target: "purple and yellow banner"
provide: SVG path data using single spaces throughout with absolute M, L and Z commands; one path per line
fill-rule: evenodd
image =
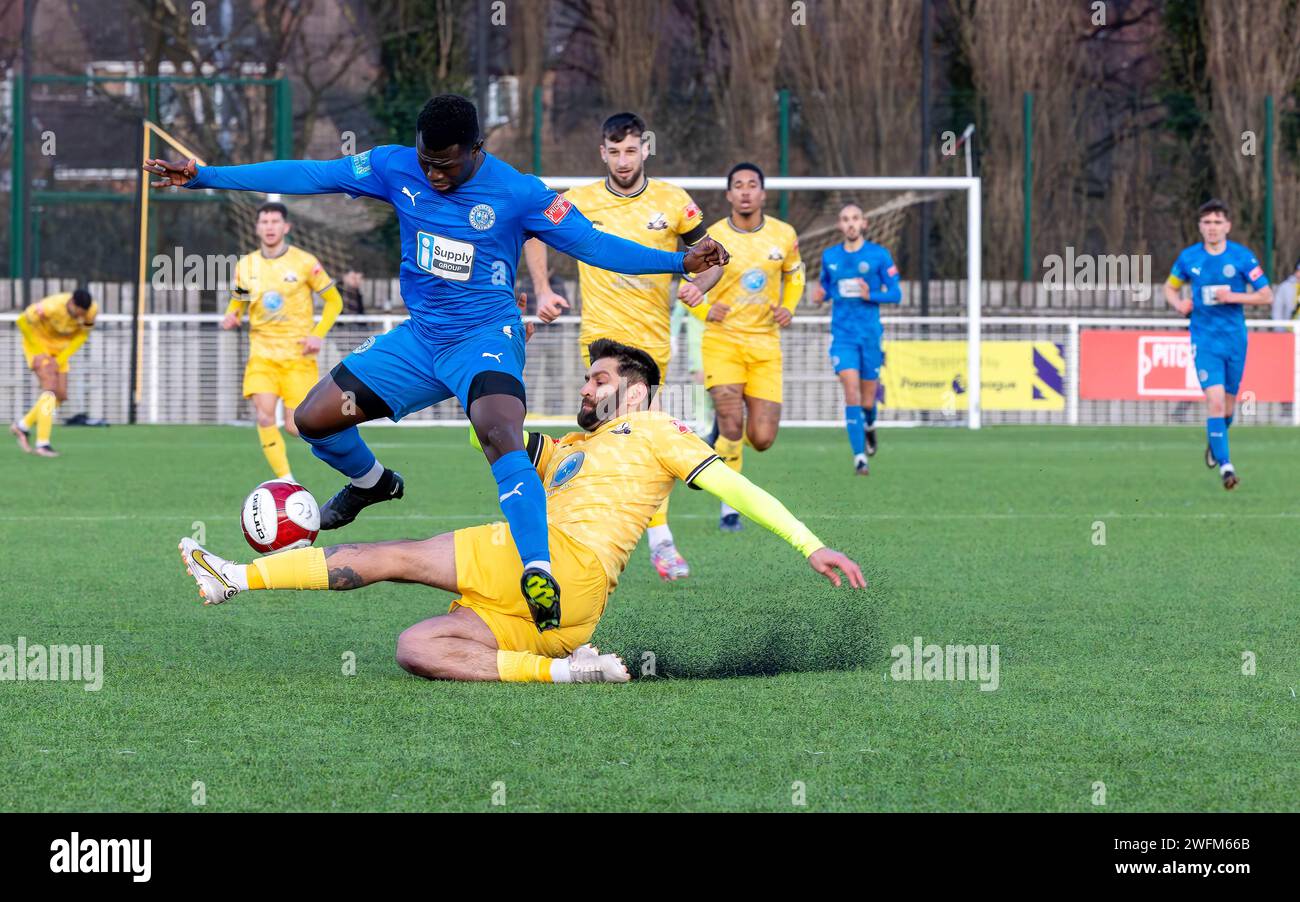
M 988 410 L 1030 410 L 1057 411 L 1065 409 L 1064 383 L 1065 363 L 1063 346 L 1053 341 L 987 341 L 981 343 L 981 408 Z M 881 371 L 885 406 L 896 409 L 939 410 L 965 410 L 967 405 L 967 341 L 884 341 L 884 365 Z

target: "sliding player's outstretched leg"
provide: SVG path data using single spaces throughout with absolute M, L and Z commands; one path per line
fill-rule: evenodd
M 351 480 L 321 507 L 321 530 L 336 529 L 351 523 L 365 507 L 381 502 L 402 498 L 405 485 L 400 474 L 383 466 L 361 438 L 357 425 L 371 419 L 392 415 L 388 405 L 354 375 L 344 364 L 339 364 L 331 374 L 316 385 L 294 413 L 298 433 L 311 445 L 314 455 Z
M 187 538 L 180 541 L 181 556 L 206 605 L 222 603 L 250 590 L 352 590 L 383 581 L 421 584 L 459 594 L 448 613 L 416 623 L 398 636 L 396 661 L 405 671 L 429 679 L 524 682 L 627 682 L 631 676 L 619 655 L 602 653 L 588 642 L 607 601 L 608 585 L 605 573 L 594 553 L 561 537 L 559 568 L 574 587 L 569 621 L 557 629 L 539 632 L 526 604 L 514 593 L 521 569 L 509 544 L 499 544 L 499 524 L 474 527 L 421 540 L 405 540 L 296 549 L 259 558 L 246 565 L 224 559 Z

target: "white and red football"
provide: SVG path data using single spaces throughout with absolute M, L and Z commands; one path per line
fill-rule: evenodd
M 241 517 L 244 534 L 250 546 L 262 554 L 309 546 L 314 542 L 320 528 L 320 512 L 317 502 L 308 490 L 293 482 L 272 479 L 257 486 L 244 502 Z

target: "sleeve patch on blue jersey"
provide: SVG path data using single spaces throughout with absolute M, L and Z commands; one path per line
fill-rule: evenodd
M 359 178 L 366 176 L 371 173 L 370 156 L 371 151 L 368 150 L 360 154 L 352 155 L 351 160 L 352 168 L 355 176 Z

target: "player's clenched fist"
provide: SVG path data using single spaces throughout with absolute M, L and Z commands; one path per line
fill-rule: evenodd
M 705 237 L 693 246 L 689 248 L 685 255 L 684 262 L 685 271 L 691 273 L 699 273 L 713 266 L 724 266 L 729 262 L 730 256 L 724 247 L 712 237 Z
M 706 317 L 706 321 L 713 322 L 721 322 L 730 311 L 731 306 L 721 302 L 714 302 L 709 309 Z
M 146 158 L 143 167 L 145 171 L 153 173 L 162 177 L 151 182 L 152 187 L 180 187 L 197 177 L 197 159 L 191 159 L 183 163 L 153 158 Z
M 687 307 L 695 307 L 704 300 L 704 294 L 699 288 L 691 282 L 683 279 L 678 288 L 678 297 Z

